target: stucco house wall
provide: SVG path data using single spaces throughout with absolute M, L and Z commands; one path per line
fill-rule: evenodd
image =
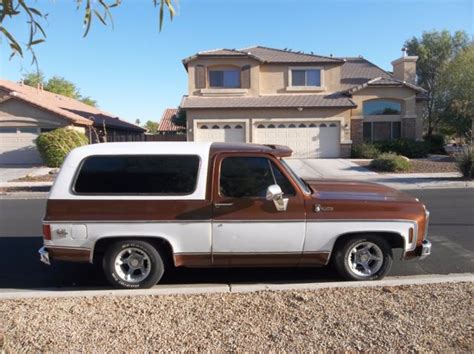
M 295 127 L 278 123 L 281 122 L 324 121 L 335 122 L 340 131 L 338 136 L 334 130 L 331 136 L 339 139 L 341 156 L 345 157 L 349 155 L 351 145 L 364 142 L 364 122 L 370 122 L 371 137 L 395 139 L 399 133 L 401 138 L 422 140 L 423 130 L 422 114 L 424 103 L 421 98 L 422 89 L 413 84 L 413 73 L 416 68 L 417 57 L 402 57 L 394 61 L 395 75 L 385 71 L 363 58 L 334 58 L 257 46 L 240 50 L 228 49 L 201 52 L 185 59 L 183 63 L 188 73 L 188 94 L 183 98 L 182 107 L 187 112 L 187 137 L 189 141 L 204 139 L 242 139 L 248 142 L 260 142 L 256 138 L 263 136 L 255 133 L 257 124 L 266 120 L 269 128 L 287 129 Z M 232 68 L 242 69 L 250 66 L 250 86 L 243 88 L 209 88 L 209 70 Z M 291 87 L 291 73 L 292 69 L 321 69 L 321 87 L 305 86 Z M 364 116 L 363 103 L 374 100 L 394 101 L 400 103 L 402 113 Z M 246 129 L 245 135 L 229 132 L 224 134 L 201 131 L 195 132 L 199 122 L 203 129 L 210 129 L 207 125 L 203 126 L 201 122 L 214 122 L 212 129 L 233 129 L 233 126 L 223 122 L 235 122 L 234 126 L 240 129 L 240 123 L 245 123 Z M 314 131 L 300 130 L 302 135 L 311 140 L 321 139 L 322 130 L 318 130 L 319 125 L 312 125 Z M 264 136 L 284 140 L 291 133 L 281 130 L 278 134 L 270 133 Z M 298 124 L 298 127 L 305 128 L 305 124 Z M 196 82 L 200 82 L 200 87 L 196 87 Z M 294 130 L 291 134 L 294 138 Z

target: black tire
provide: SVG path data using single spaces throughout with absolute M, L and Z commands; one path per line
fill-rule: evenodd
M 337 245 L 335 251 L 333 258 L 333 264 L 340 275 L 347 280 L 380 280 L 388 273 L 391 268 L 393 261 L 392 249 L 387 241 L 380 237 L 373 235 L 362 236 L 355 236 L 347 239 Z M 368 265 L 372 264 L 376 270 L 372 273 L 364 274 L 360 274 L 367 270 L 359 263 L 355 268 L 350 265 L 357 263 L 350 260 L 354 259 L 354 255 L 350 256 L 351 251 L 356 247 L 364 248 L 364 245 L 370 246 L 370 243 L 377 246 L 369 249 L 370 254 L 374 255 L 373 253 L 381 253 L 382 260 L 375 260 L 369 261 Z M 376 254 L 377 258 L 379 259 L 380 255 Z
M 115 242 L 108 247 L 103 258 L 103 268 L 106 278 L 115 288 L 128 289 L 149 288 L 155 285 L 162 277 L 164 273 L 164 266 L 163 259 L 158 250 L 152 245 L 146 241 L 132 240 L 124 240 Z M 138 268 L 134 270 L 126 263 L 118 267 L 118 271 L 115 265 L 116 258 L 122 253 L 125 257 L 128 251 L 130 261 L 133 262 L 134 260 L 130 258 L 133 254 L 139 263 L 137 256 L 142 256 L 141 264 L 145 272 Z M 137 278 L 133 280 L 127 280 L 125 275 L 131 268 L 133 272 L 132 276 Z

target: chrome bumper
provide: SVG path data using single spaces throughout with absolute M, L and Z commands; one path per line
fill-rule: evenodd
M 50 258 L 49 259 L 49 254 L 45 247 L 41 247 L 38 251 L 38 252 L 40 256 L 40 261 L 45 264 L 50 265 L 51 265 Z
M 431 242 L 425 239 L 422 243 L 422 247 L 421 254 L 419 258 L 419 259 L 423 259 L 430 255 L 431 254 L 431 250 L 432 246 Z

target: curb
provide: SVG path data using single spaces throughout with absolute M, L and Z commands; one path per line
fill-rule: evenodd
M 474 282 L 474 273 L 457 273 L 459 274 L 437 275 L 423 275 L 396 277 L 391 277 L 378 281 L 331 282 L 321 283 L 260 284 L 212 284 L 158 285 L 150 289 L 124 290 L 74 290 L 61 288 L 51 289 L 36 289 L 19 291 L 15 289 L 5 289 L 0 294 L 0 300 L 10 300 L 30 298 L 59 298 L 90 297 L 117 296 L 154 296 L 177 295 L 190 295 L 220 293 L 248 293 L 260 291 L 281 291 L 314 290 L 333 288 L 348 288 L 377 287 L 431 284 L 461 282 Z

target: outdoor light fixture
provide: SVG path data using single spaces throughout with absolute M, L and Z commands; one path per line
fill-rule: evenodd
M 303 107 L 299 107 L 298 106 L 297 111 L 302 112 L 303 111 Z

